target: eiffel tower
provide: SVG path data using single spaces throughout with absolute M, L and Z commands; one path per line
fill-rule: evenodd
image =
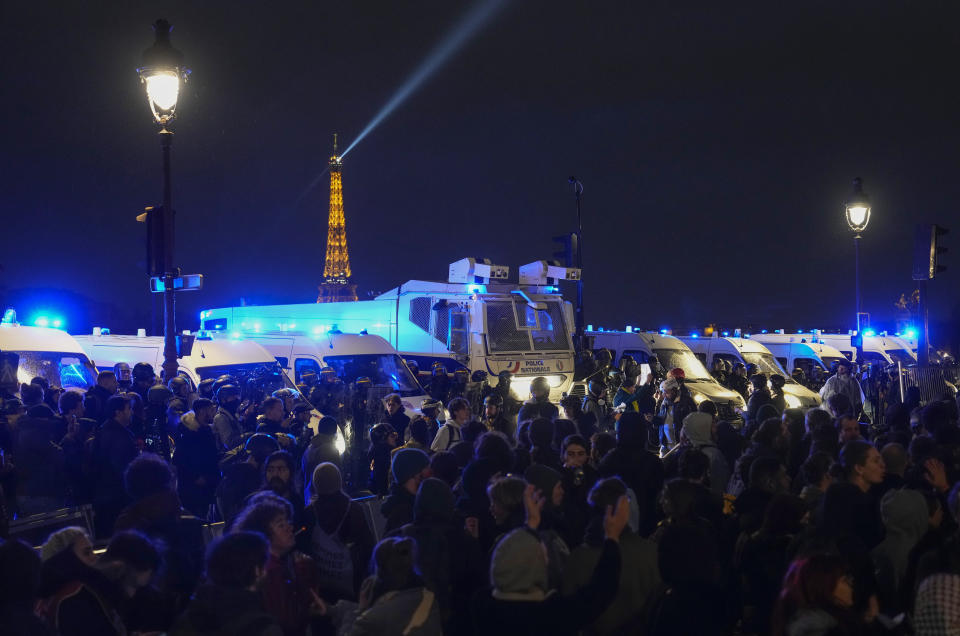
M 323 283 L 319 285 L 318 303 L 328 302 L 357 301 L 356 285 L 349 282 L 351 274 L 346 236 L 341 173 L 342 161 L 337 152 L 337 135 L 334 134 L 333 154 L 329 161 L 330 185 L 328 229 Z

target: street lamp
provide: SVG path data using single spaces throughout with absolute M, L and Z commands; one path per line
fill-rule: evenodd
M 160 236 L 151 235 L 151 249 L 157 250 L 162 264 L 157 274 L 162 276 L 164 284 L 164 359 L 163 366 L 164 378 L 168 380 L 176 376 L 178 367 L 177 359 L 174 290 L 173 278 L 177 275 L 173 266 L 174 228 L 174 213 L 172 208 L 170 158 L 173 134 L 169 129 L 175 114 L 182 83 L 186 81 L 190 71 L 184 66 L 182 53 L 173 47 L 170 42 L 171 25 L 165 20 L 159 19 L 154 23 L 155 43 L 143 53 L 143 64 L 137 71 L 144 87 L 149 106 L 159 129 L 159 136 L 162 153 L 163 173 L 163 202 L 161 210 L 152 212 L 162 214 Z
M 853 189 L 845 205 L 845 216 L 849 227 L 854 234 L 855 252 L 855 285 L 856 327 L 858 335 L 862 335 L 861 314 L 860 273 L 859 259 L 861 234 L 866 228 L 870 220 L 871 210 L 869 198 L 863 190 L 861 178 L 857 177 L 853 181 Z

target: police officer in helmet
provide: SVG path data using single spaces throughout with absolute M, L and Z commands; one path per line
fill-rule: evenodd
M 531 398 L 524 403 L 521 407 L 518 416 L 518 422 L 522 422 L 539 418 L 545 418 L 551 420 L 555 420 L 559 415 L 559 409 L 549 401 L 550 386 L 546 378 L 541 376 L 534 378 L 530 385 L 530 390 Z

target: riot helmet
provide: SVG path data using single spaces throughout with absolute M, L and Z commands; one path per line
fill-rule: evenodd
M 542 376 L 535 377 L 530 385 L 530 393 L 535 397 L 548 397 L 550 389 L 549 383 L 546 378 Z

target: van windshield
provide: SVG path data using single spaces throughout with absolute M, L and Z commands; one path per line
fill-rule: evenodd
M 39 351 L 19 351 L 19 365 L 17 371 L 18 382 L 29 383 L 32 378 L 39 377 L 46 379 L 51 386 L 65 388 L 76 388 L 86 390 L 96 384 L 96 370 L 94 366 L 85 355 L 77 353 Z
M 916 360 L 904 349 L 886 349 L 885 352 L 895 363 L 899 362 L 903 365 L 915 364 Z
M 386 387 L 404 397 L 421 395 L 425 392 L 397 354 L 359 354 L 355 355 L 324 356 L 323 363 L 333 368 L 340 379 L 347 384 L 353 383 L 360 377 L 368 377 L 371 381 L 372 385 Z
M 511 300 L 485 302 L 487 326 L 487 344 L 490 353 L 541 351 L 566 351 L 570 349 L 569 338 L 563 315 L 561 303 L 553 301 L 544 303 L 545 309 L 535 309 L 524 303 Z
M 797 382 L 783 370 L 772 354 L 768 353 L 750 352 L 742 352 L 742 357 L 746 363 L 756 364 L 758 373 L 762 373 L 768 376 L 775 375 L 779 375 L 785 378 L 787 384 Z
M 197 367 L 196 371 L 201 380 L 216 379 L 223 375 L 235 376 L 242 387 L 246 386 L 251 379 L 255 381 L 258 388 L 268 393 L 284 388 L 292 389 L 297 392 L 296 388 L 283 372 L 278 363 L 275 361 L 271 363 L 267 362 L 225 365 L 204 367 Z
M 668 371 L 675 368 L 681 368 L 684 372 L 685 376 L 685 380 L 698 380 L 713 381 L 709 373 L 692 351 L 680 349 L 656 349 L 653 350 L 664 369 Z

